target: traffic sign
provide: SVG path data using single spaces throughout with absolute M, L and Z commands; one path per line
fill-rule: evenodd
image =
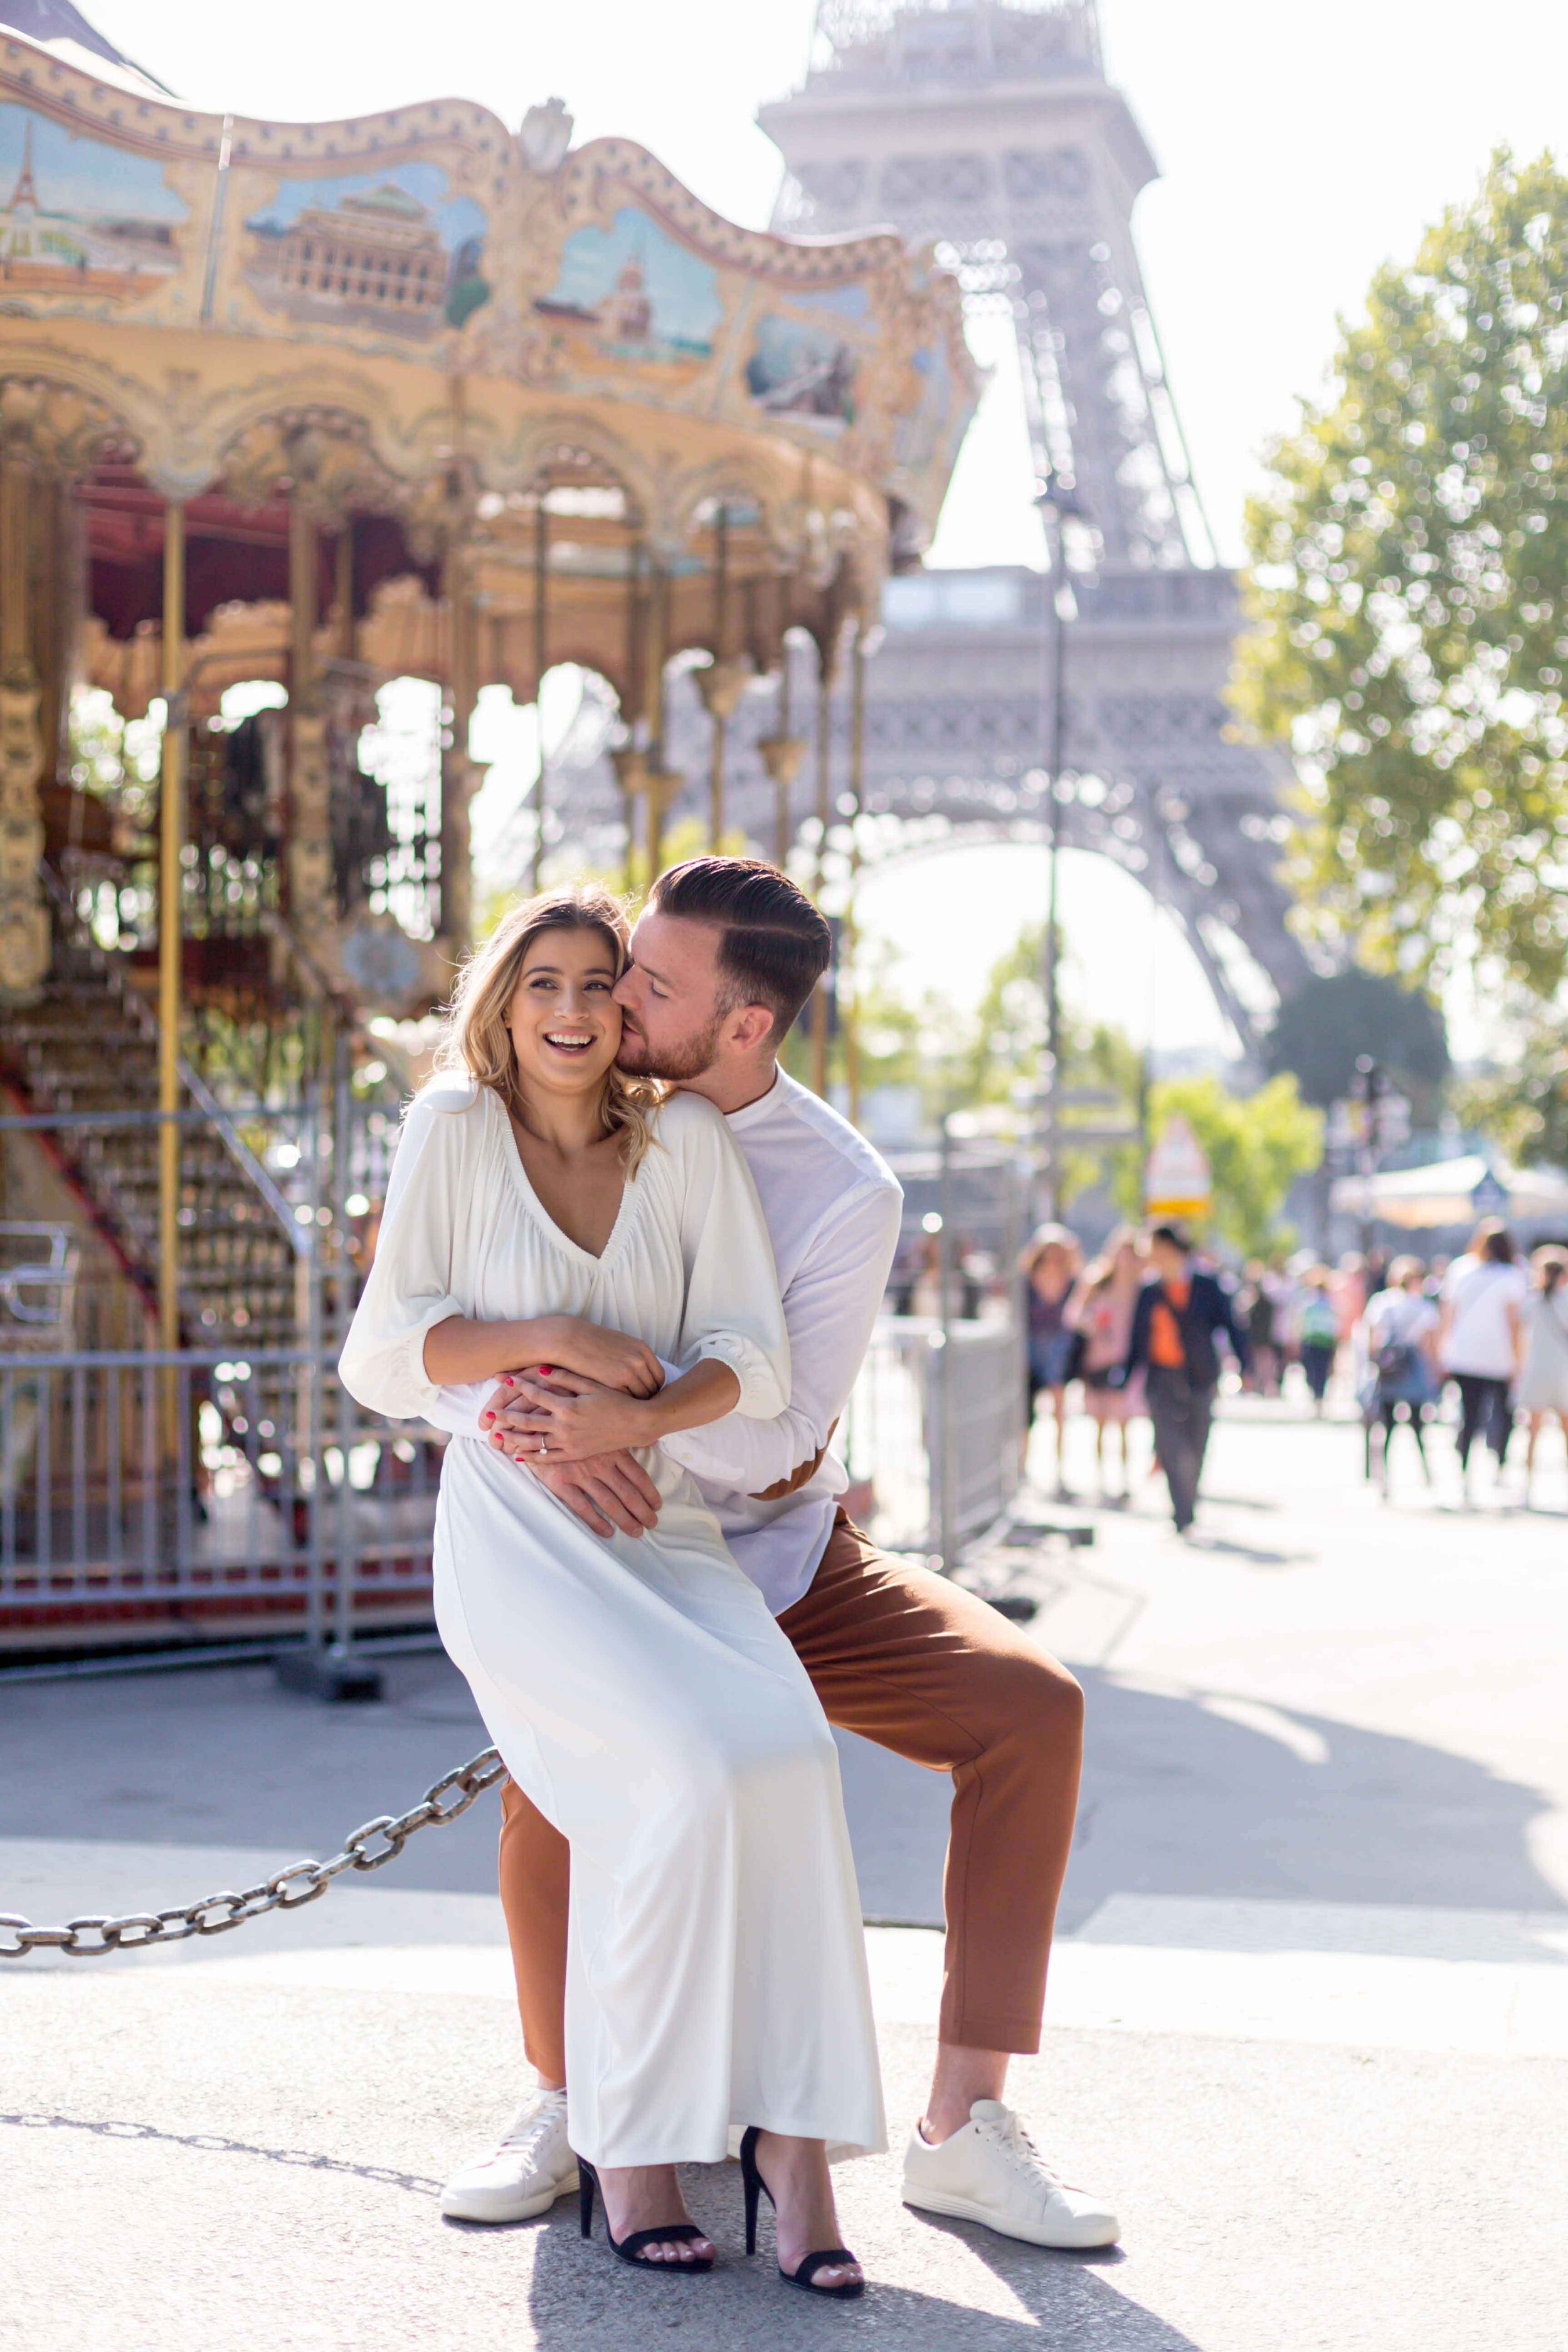
M 1168 1118 L 1148 1158 L 1144 1180 L 1145 1206 L 1152 1214 L 1196 1216 L 1206 1213 L 1212 1203 L 1212 1178 L 1209 1161 L 1190 1125 L 1178 1113 Z

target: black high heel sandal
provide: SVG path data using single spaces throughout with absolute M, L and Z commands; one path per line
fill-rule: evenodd
M 618 2242 L 610 2231 L 606 2204 L 605 2234 L 612 2252 L 621 2260 L 648 2273 L 689 2276 L 711 2271 L 714 2266 L 714 2255 L 699 2256 L 689 2262 L 654 2262 L 644 2259 L 643 2250 L 652 2243 L 700 2240 L 707 2234 L 692 2222 L 674 2222 L 629 2233 Z M 595 2168 L 579 2157 L 580 2234 L 585 2239 L 591 2237 L 595 2195 L 600 2187 Z
M 809 2252 L 792 2273 L 778 2264 L 779 2275 L 785 2283 L 807 2290 L 821 2299 L 856 2299 L 865 2294 L 865 2278 L 844 2281 L 833 2286 L 816 2287 L 814 2283 L 821 2270 L 857 2262 L 858 2258 L 847 2248 L 840 2246 Z M 756 2147 L 761 2127 L 752 2126 L 744 2132 L 740 2150 L 745 2208 L 747 2255 L 755 2253 L 760 2194 L 766 2193 L 776 2212 L 776 2202 L 757 2165 Z

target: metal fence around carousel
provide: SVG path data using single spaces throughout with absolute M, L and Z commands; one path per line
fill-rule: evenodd
M 417 1424 L 388 1425 L 363 1415 L 336 1379 L 330 1353 L 301 1349 L 0 1353 L 0 1649 L 30 1650 L 158 1636 L 205 1641 L 299 1637 L 343 1647 L 363 1633 L 429 1621 L 433 1517 L 442 1439 Z
M 886 1317 L 879 1321 L 850 1401 L 846 1431 L 847 1465 L 868 1530 L 885 1549 L 922 1554 L 950 1570 L 1007 1514 L 1020 1482 L 1024 1436 L 1024 1364 L 1017 1321 L 1010 1312 L 985 1319 Z
M 923 1554 L 950 1571 L 1008 1513 L 1023 1475 L 1026 1403 L 1022 1286 L 1016 1269 L 1026 1226 L 1030 1171 L 1014 1150 L 962 1143 L 946 1134 L 936 1149 L 894 1155 L 892 1164 L 905 1190 L 903 1230 L 894 1272 L 891 1300 L 904 1310 L 880 1318 L 847 1412 L 844 1446 L 857 1504 L 876 1540 L 888 1549 Z

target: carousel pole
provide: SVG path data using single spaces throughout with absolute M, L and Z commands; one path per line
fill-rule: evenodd
M 779 653 L 779 684 L 775 709 L 775 732 L 759 739 L 756 749 L 774 788 L 774 862 L 782 871 L 786 868 L 792 835 L 791 792 L 805 749 L 805 742 L 790 734 L 791 696 L 790 653 L 787 631 L 781 632 Z
M 316 662 L 320 551 L 316 512 L 303 478 L 297 475 L 289 494 L 288 540 L 289 614 L 288 835 L 287 870 L 289 919 L 297 935 L 305 938 L 335 917 L 336 905 L 324 707 Z
M 781 870 L 786 868 L 793 831 L 790 800 L 795 773 L 787 761 L 781 761 L 780 766 L 785 772 L 775 772 L 775 821 L 774 862 Z M 780 676 L 776 711 L 776 741 L 786 744 L 793 741 L 790 730 L 792 693 L 791 650 L 787 627 L 781 635 L 780 656 Z
M 471 944 L 472 859 L 469 807 L 474 789 L 474 769 L 468 755 L 469 732 L 478 696 L 478 614 L 470 590 L 464 542 L 455 529 L 447 540 L 443 581 L 450 627 L 451 741 L 443 762 L 441 865 L 442 929 L 453 956 L 463 957 Z
M 863 614 L 858 623 L 852 660 L 849 793 L 853 805 L 850 819 L 849 887 L 840 944 L 840 971 L 850 979 L 846 1000 L 840 1003 L 840 1019 L 844 1037 L 849 1118 L 853 1125 L 860 1125 L 861 1087 L 857 982 L 855 976 L 856 946 L 855 896 L 858 878 L 860 853 L 858 825 L 863 803 L 865 737 L 866 668 L 868 656 L 868 634 Z
M 647 601 L 648 635 L 647 689 L 648 698 L 647 844 L 649 887 L 661 868 L 667 780 L 665 771 L 666 684 L 665 667 L 668 630 L 668 574 L 656 563 L 653 569 Z
M 639 539 L 628 549 L 626 630 L 626 667 L 628 683 L 626 706 L 635 716 L 642 713 L 645 641 L 643 612 L 645 546 Z M 616 754 L 615 761 L 621 794 L 625 836 L 624 889 L 629 893 L 635 885 L 635 858 L 636 798 L 633 771 L 636 758 L 635 747 Z
M 725 759 L 728 716 L 721 693 L 710 704 L 710 847 L 714 856 L 721 853 L 725 814 Z M 728 518 L 726 505 L 720 503 L 715 521 L 715 593 L 713 669 L 721 672 L 724 662 L 727 616 Z
M 549 520 L 545 485 L 541 484 L 535 515 L 533 608 L 533 646 L 539 767 L 535 793 L 535 828 L 531 867 L 531 886 L 535 894 L 541 889 L 545 832 L 547 785 L 542 694 L 547 660 L 548 615 L 547 591 L 549 548 Z
M 832 668 L 827 648 L 818 646 L 816 736 L 816 812 L 818 830 L 815 850 L 813 895 L 820 908 L 826 875 L 826 839 L 830 814 L 832 688 Z M 811 1002 L 810 1037 L 811 1085 L 820 1097 L 826 1097 L 829 1001 L 828 991 L 834 977 L 831 968 L 817 986 Z
M 0 776 L 0 999 L 29 999 L 48 975 L 50 961 L 50 924 L 38 872 L 46 844 L 40 793 L 46 775 L 46 736 L 40 722 L 41 688 L 33 579 L 37 549 L 38 486 L 27 453 L 20 446 L 8 446 L 0 457 L 0 728 L 5 749 Z
M 160 808 L 158 1012 L 159 1150 L 159 1345 L 166 1352 L 177 1350 L 180 1338 L 179 1292 L 180 1071 L 182 999 L 181 884 L 184 824 L 186 729 L 182 696 L 184 666 L 185 518 L 184 506 L 170 500 L 164 509 L 163 589 L 162 684 L 165 704 Z
M 352 517 L 346 515 L 336 541 L 334 554 L 335 573 L 334 593 L 337 618 L 337 653 L 340 659 L 352 662 L 355 656 L 354 585 L 354 555 Z

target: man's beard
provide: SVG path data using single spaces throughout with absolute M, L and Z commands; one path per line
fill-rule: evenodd
M 616 1055 L 616 1066 L 626 1076 L 649 1076 L 670 1083 L 685 1083 L 704 1074 L 714 1063 L 722 1016 L 718 1014 L 705 1029 L 680 1043 L 668 1045 L 656 1056 L 643 1031 L 624 1021 L 622 1041 Z

